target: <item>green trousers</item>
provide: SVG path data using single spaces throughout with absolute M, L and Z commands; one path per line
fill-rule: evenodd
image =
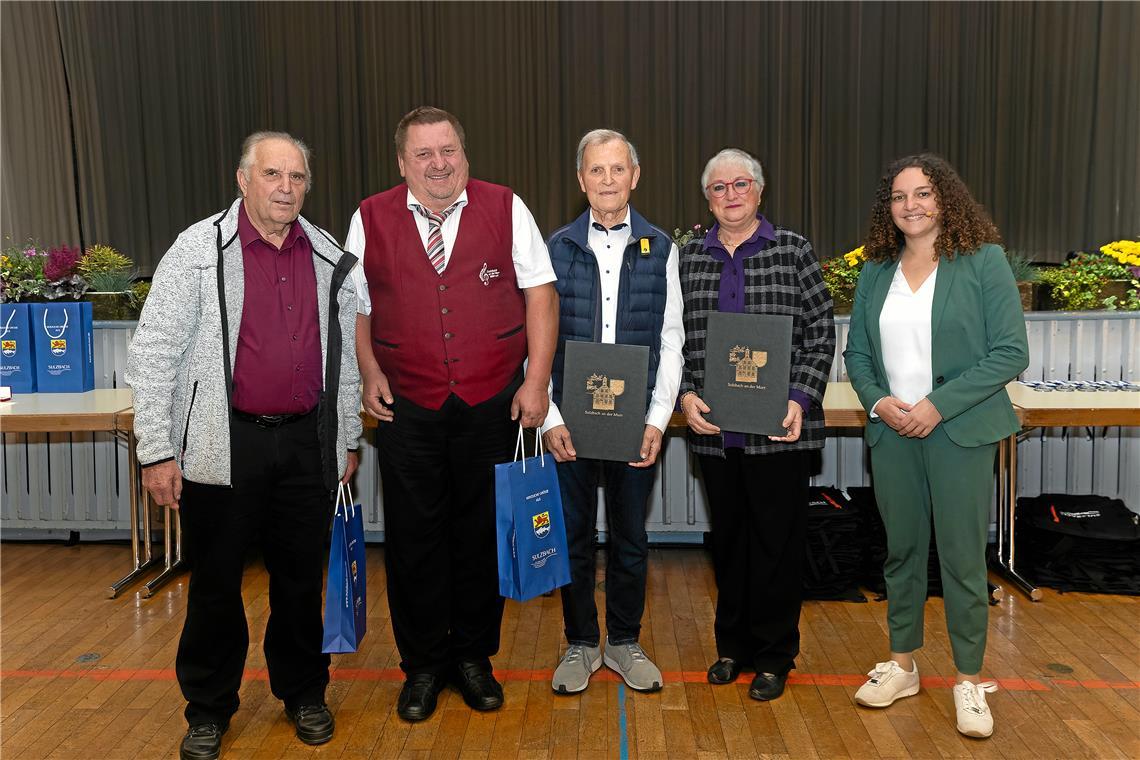
M 870 454 L 875 495 L 886 528 L 888 548 L 884 571 L 888 597 L 888 618 L 891 652 L 908 653 L 922 646 L 931 522 L 934 526 L 941 571 L 947 625 L 956 669 L 969 676 L 981 671 L 987 638 L 988 598 L 986 551 L 990 508 L 994 487 L 993 472 L 997 443 L 970 448 L 960 447 L 949 439 L 940 424 L 925 438 L 905 438 L 887 428 Z

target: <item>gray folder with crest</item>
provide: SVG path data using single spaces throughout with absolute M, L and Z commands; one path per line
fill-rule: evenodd
M 792 316 L 724 313 L 709 314 L 707 333 L 703 400 L 711 409 L 705 418 L 726 431 L 783 436 L 786 432 L 781 423 L 787 413 L 791 355 Z
M 559 409 L 568 428 L 578 458 L 588 458 L 626 462 L 639 461 L 647 408 L 648 347 L 575 341 L 568 341 L 565 346 L 562 398 Z

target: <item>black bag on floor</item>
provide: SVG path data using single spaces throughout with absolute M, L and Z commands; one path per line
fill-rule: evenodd
M 860 517 L 860 532 L 863 549 L 860 573 L 860 581 L 861 585 L 881 597 L 886 592 L 883 569 L 887 553 L 887 542 L 885 528 L 879 513 L 872 486 L 847 487 L 847 492 Z
M 809 497 L 805 561 L 803 571 L 803 585 L 804 599 L 865 602 L 867 598 L 858 590 L 863 559 L 861 524 L 858 507 L 839 490 L 831 487 L 811 487 Z
M 1095 495 L 1043 494 L 1036 497 L 1018 498 L 1016 517 L 1016 567 L 1029 581 L 1058 590 L 1131 595 L 1140 595 L 1140 516 L 1128 509 L 1122 500 Z

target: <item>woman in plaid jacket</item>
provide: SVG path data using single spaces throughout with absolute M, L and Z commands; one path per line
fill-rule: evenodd
M 771 224 L 758 210 L 764 184 L 762 165 L 753 156 L 739 149 L 724 149 L 708 160 L 700 182 L 716 222 L 703 239 L 694 240 L 682 249 L 680 267 L 686 334 L 680 404 L 690 428 L 690 449 L 697 455 L 711 515 L 711 545 L 718 592 L 715 631 L 719 659 L 707 671 L 712 684 L 732 683 L 746 666 L 756 669 L 749 696 L 766 701 L 780 696 L 799 649 L 798 624 L 802 600 L 801 571 L 805 549 L 810 451 L 823 448 L 823 397 L 836 345 L 831 301 L 812 245 L 799 234 Z M 703 417 L 711 410 L 703 399 L 708 314 L 716 312 L 786 315 L 793 321 L 790 387 L 783 437 L 724 432 Z

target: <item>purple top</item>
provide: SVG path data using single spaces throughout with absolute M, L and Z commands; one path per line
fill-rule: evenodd
M 261 415 L 305 413 L 317 406 L 323 386 L 322 363 L 316 282 L 311 244 L 299 223 L 294 222 L 280 250 L 263 238 L 250 221 L 243 204 L 239 210 L 238 233 L 242 248 L 244 272 L 244 300 L 233 375 L 233 407 L 247 413 Z
M 715 223 L 706 234 L 704 245 L 714 259 L 723 262 L 719 288 L 718 312 L 727 313 L 745 313 L 745 285 L 744 260 L 758 254 L 776 240 L 775 228 L 762 214 L 756 213 L 760 223 L 754 234 L 736 248 L 735 255 L 730 255 L 718 238 L 719 223 Z M 745 438 L 743 433 L 723 431 L 724 448 L 745 448 Z M 789 389 L 789 399 L 798 403 L 806 416 L 811 404 L 811 398 L 800 390 Z

